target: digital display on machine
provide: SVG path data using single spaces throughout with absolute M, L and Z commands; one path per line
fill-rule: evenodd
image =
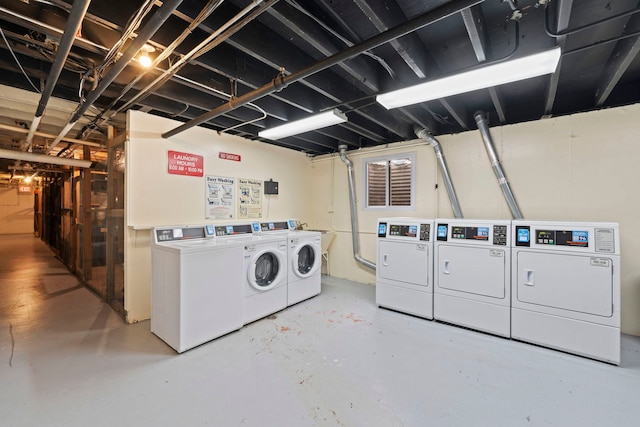
M 470 227 L 452 226 L 451 231 L 451 236 L 453 239 L 476 240 L 486 241 L 489 237 L 489 227 Z
M 380 222 L 378 225 L 378 237 L 386 237 L 387 223 Z
M 193 227 L 189 228 L 184 228 L 162 229 L 156 230 L 156 238 L 158 242 L 168 242 L 172 241 L 193 239 L 206 237 L 204 227 Z
M 536 240 L 537 244 L 566 246 L 583 247 L 588 247 L 588 243 L 589 239 L 588 235 L 588 231 L 580 230 L 563 231 L 559 230 L 536 230 Z
M 391 224 L 389 227 L 389 236 L 412 237 L 416 237 L 418 233 L 418 225 L 403 225 Z
M 227 236 L 241 234 L 252 234 L 252 224 L 244 224 L 240 225 L 233 225 L 215 226 L 215 235 L 220 237 L 221 236 Z
M 438 224 L 437 229 L 437 237 L 436 235 L 437 240 L 442 241 L 447 241 L 447 238 L 448 224 Z
M 289 225 L 287 221 L 284 221 L 280 222 L 271 222 L 261 223 L 261 227 L 262 231 L 270 231 L 287 230 L 289 229 Z M 292 228 L 295 228 L 295 224 L 294 227 Z
M 528 226 L 516 226 L 516 246 L 530 246 L 530 227 Z

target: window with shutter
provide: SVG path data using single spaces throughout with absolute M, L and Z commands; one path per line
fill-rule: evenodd
M 415 153 L 365 160 L 365 208 L 413 207 L 414 171 Z

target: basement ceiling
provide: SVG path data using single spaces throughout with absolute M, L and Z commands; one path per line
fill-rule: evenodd
M 410 0 L 186 0 L 182 1 L 116 0 L 91 0 L 73 42 L 38 130 L 47 135 L 34 137 L 30 150 L 60 156 L 69 156 L 83 145 L 63 140 L 53 150 L 54 136 L 104 143 L 107 125 L 123 128 L 123 112 L 133 109 L 317 155 L 337 152 L 339 144 L 355 149 L 415 138 L 415 128 L 425 128 L 435 135 L 456 133 L 476 128 L 473 116 L 476 111 L 486 111 L 493 126 L 635 103 L 640 100 L 640 23 L 639 0 L 486 0 L 482 1 Z M 77 13 L 84 1 L 34 0 L 0 0 L 0 85 L 0 144 L 0 149 L 27 150 L 25 130 L 29 128 L 59 49 L 70 14 Z M 561 62 L 555 73 L 388 111 L 375 101 L 378 94 L 456 73 L 472 67 L 547 50 L 558 45 L 562 50 Z M 349 118 L 345 123 L 273 141 L 258 137 L 258 131 L 336 107 Z M 157 60 L 150 70 L 143 69 L 137 60 L 145 37 L 148 54 Z M 67 131 L 63 129 L 73 112 L 79 113 L 77 123 Z M 392 34 L 398 27 L 405 29 L 400 38 Z M 14 162 L 3 161 L 0 170 Z

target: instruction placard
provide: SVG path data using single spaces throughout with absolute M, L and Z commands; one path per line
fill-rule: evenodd
M 206 188 L 205 202 L 206 210 L 205 217 L 208 219 L 231 219 L 235 218 L 235 178 L 228 177 L 214 176 L 207 175 L 205 184 Z
M 261 218 L 262 214 L 262 181 L 260 180 L 246 179 L 238 178 L 239 198 L 239 208 L 238 217 L 242 219 L 250 219 Z

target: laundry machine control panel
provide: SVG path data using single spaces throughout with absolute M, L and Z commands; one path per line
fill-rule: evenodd
M 412 222 L 408 219 L 400 221 L 391 219 L 385 220 L 380 218 L 378 225 L 378 238 L 387 238 L 413 240 L 427 242 L 431 242 L 431 224 L 417 221 L 416 222 Z
M 509 227 L 508 222 L 500 223 L 480 223 L 475 221 L 470 223 L 459 222 L 449 223 L 437 222 L 437 240 L 443 242 L 449 241 L 456 242 L 470 241 L 499 246 L 507 246 L 509 243 Z
M 195 239 L 203 239 L 207 237 L 205 227 L 201 226 L 194 226 L 192 227 L 177 227 L 155 228 L 154 233 L 155 243 L 163 243 Z
M 296 225 L 294 220 L 288 220 L 286 221 L 278 221 L 264 222 L 260 223 L 260 231 L 265 232 L 277 231 L 281 231 L 294 230 Z
M 208 235 L 212 232 L 215 237 L 222 237 L 238 235 L 244 235 L 253 233 L 253 229 L 252 224 L 236 224 L 232 225 L 217 225 L 213 226 L 209 225 L 206 227 Z
M 543 222 L 535 223 L 514 222 L 515 243 L 517 247 L 546 248 L 561 250 L 574 250 L 586 252 L 617 253 L 619 244 L 617 236 L 618 229 L 617 224 L 601 224 L 593 225 L 586 223 L 579 223 L 551 224 Z

